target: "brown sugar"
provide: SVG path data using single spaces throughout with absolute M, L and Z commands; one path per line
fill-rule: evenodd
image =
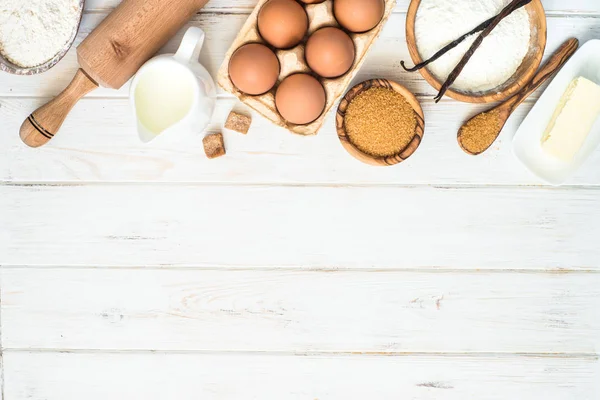
M 204 149 L 206 154 L 209 159 L 217 158 L 226 154 L 223 137 L 222 133 L 213 133 L 215 134 L 210 134 L 204 137 L 203 141 Z
M 252 120 L 251 117 L 234 111 L 231 111 L 227 119 L 225 124 L 225 128 L 244 134 L 247 134 L 251 125 Z
M 502 127 L 500 119 L 500 113 L 496 109 L 489 112 L 480 114 L 470 120 L 460 129 L 459 136 L 459 141 L 464 150 L 471 154 L 477 155 L 488 149 L 496 139 Z
M 386 88 L 371 88 L 357 95 L 348 106 L 344 121 L 345 128 L 349 141 L 362 152 L 377 157 L 383 157 L 395 155 L 403 151 L 409 144 L 414 137 L 417 124 L 417 117 L 413 108 L 401 94 Z

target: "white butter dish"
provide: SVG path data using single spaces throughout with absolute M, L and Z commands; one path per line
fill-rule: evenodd
M 517 158 L 534 174 L 547 183 L 557 186 L 562 184 L 575 173 L 600 144 L 600 118 L 597 119 L 583 145 L 572 161 L 566 162 L 547 154 L 542 150 L 541 139 L 563 95 L 573 80 L 581 76 L 600 85 L 600 40 L 590 40 L 583 45 L 566 64 L 553 80 L 522 123 L 513 139 L 513 151 Z

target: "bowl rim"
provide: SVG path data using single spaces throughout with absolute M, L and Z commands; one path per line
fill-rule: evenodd
M 53 67 L 66 56 L 71 47 L 72 47 L 79 32 L 84 12 L 85 0 L 79 0 L 79 15 L 78 20 L 69 39 L 62 49 L 54 57 L 42 64 L 32 67 L 20 67 L 11 62 L 0 54 L 0 70 L 15 75 L 36 75 L 47 71 Z
M 336 115 L 336 128 L 338 137 L 345 150 L 357 159 L 365 163 L 376 166 L 389 166 L 397 164 L 409 158 L 417 149 L 422 141 L 424 134 L 425 124 L 423 111 L 419 101 L 413 93 L 397 82 L 385 79 L 370 79 L 357 84 L 348 91 L 339 103 Z M 417 124 L 413 138 L 406 147 L 396 154 L 389 156 L 374 156 L 366 153 L 358 149 L 350 140 L 347 134 L 345 126 L 345 117 L 348 106 L 356 96 L 370 89 L 379 87 L 389 89 L 401 94 L 407 100 L 414 110 L 417 117 Z
M 536 22 L 537 28 L 537 40 L 539 45 L 528 68 L 511 84 L 507 86 L 501 91 L 497 91 L 495 88 L 481 94 L 475 92 L 470 94 L 450 88 L 445 94 L 451 98 L 462 102 L 471 103 L 488 103 L 505 100 L 511 97 L 523 88 L 534 76 L 541 64 L 547 43 L 547 22 L 545 10 L 541 0 L 534 0 L 524 7 L 534 12 L 537 17 Z M 424 61 L 419 54 L 416 43 L 415 30 L 415 24 L 417 12 L 422 0 L 411 0 L 407 13 L 406 22 L 406 37 L 409 53 L 414 64 L 418 64 Z M 419 70 L 422 76 L 435 90 L 439 91 L 443 84 L 426 67 Z

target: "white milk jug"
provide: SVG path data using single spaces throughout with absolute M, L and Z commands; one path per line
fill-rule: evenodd
M 130 97 L 135 113 L 139 137 L 144 142 L 148 142 L 158 137 L 168 137 L 176 135 L 180 137 L 193 133 L 200 133 L 206 128 L 210 121 L 216 104 L 216 89 L 214 81 L 204 67 L 198 61 L 205 35 L 201 28 L 192 27 L 187 30 L 176 54 L 167 54 L 154 57 L 142 66 L 132 81 L 130 92 Z

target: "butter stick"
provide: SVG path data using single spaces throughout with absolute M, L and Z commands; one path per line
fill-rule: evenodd
M 586 139 L 600 112 L 600 86 L 585 78 L 579 77 L 573 80 L 562 97 L 544 134 L 541 141 L 543 151 L 552 156 L 566 162 L 570 162 L 581 148 Z

